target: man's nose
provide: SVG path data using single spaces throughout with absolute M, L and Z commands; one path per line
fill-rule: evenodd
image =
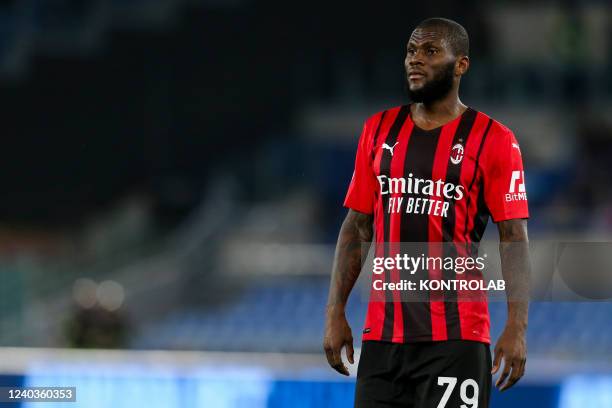
M 422 59 L 420 54 L 417 51 L 416 53 L 412 55 L 407 57 L 407 61 L 409 66 L 423 65 L 424 63 Z

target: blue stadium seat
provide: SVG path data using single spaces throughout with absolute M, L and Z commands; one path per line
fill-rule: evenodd
M 324 326 L 324 312 L 328 286 L 328 277 L 315 276 L 308 278 L 288 278 L 256 283 L 226 304 L 207 309 L 195 309 L 183 310 L 165 318 L 142 330 L 133 346 L 139 348 L 173 348 L 240 351 L 265 351 L 320 352 Z M 530 320 L 528 334 L 528 346 L 531 353 L 544 356 L 591 355 L 612 355 L 612 326 L 610 322 L 611 307 L 606 303 L 546 302 L 532 302 L 530 309 Z M 368 303 L 360 296 L 352 296 L 347 307 L 347 317 L 353 329 L 354 336 L 358 340 Z M 489 304 L 492 325 L 491 335 L 494 342 L 501 333 L 506 317 L 506 303 L 497 301 Z

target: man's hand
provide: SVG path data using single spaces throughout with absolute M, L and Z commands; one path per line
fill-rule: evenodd
M 349 376 L 348 370 L 342 361 L 341 354 L 342 347 L 346 347 L 348 361 L 353 365 L 353 342 L 352 333 L 345 316 L 344 306 L 347 302 L 350 293 L 360 273 L 365 258 L 362 254 L 362 244 L 371 242 L 373 234 L 373 215 L 365 214 L 351 209 L 349 210 L 340 230 L 334 258 L 326 315 L 325 333 L 323 344 L 329 364 L 340 373 Z
M 500 253 L 503 278 L 506 283 L 506 288 L 508 312 L 508 319 L 506 326 L 495 347 L 492 374 L 497 373 L 501 366 L 502 357 L 504 362 L 503 370 L 495 385 L 501 392 L 511 387 L 524 375 L 526 356 L 526 347 L 525 334 L 528 322 L 530 272 L 529 249 L 527 233 L 527 223 L 525 219 L 511 219 L 498 222 L 500 241 Z
M 327 309 L 324 340 L 323 346 L 325 351 L 328 362 L 335 370 L 344 375 L 348 376 L 349 372 L 342 360 L 341 355 L 342 348 L 346 346 L 346 352 L 349 363 L 354 364 L 354 355 L 352 331 L 346 319 L 343 307 L 338 305 L 329 305 Z
M 492 374 L 496 374 L 500 368 L 502 357 L 504 362 L 504 366 L 502 372 L 495 385 L 501 392 L 511 387 L 524 375 L 526 359 L 526 350 L 525 329 L 513 326 L 506 326 L 495 347 Z

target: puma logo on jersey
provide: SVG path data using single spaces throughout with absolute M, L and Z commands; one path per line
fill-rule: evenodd
M 396 142 L 392 147 L 385 143 L 382 144 L 382 149 L 386 149 L 390 151 L 392 157 L 394 153 L 394 149 L 399 143 L 400 142 Z

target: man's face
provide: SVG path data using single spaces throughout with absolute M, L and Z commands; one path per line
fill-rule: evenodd
M 405 60 L 405 66 L 409 98 L 414 102 L 430 102 L 438 100 L 446 96 L 451 89 L 455 79 L 455 68 L 456 58 L 444 36 L 440 32 L 433 29 L 425 29 L 417 28 L 412 34 L 407 45 L 407 52 Z

